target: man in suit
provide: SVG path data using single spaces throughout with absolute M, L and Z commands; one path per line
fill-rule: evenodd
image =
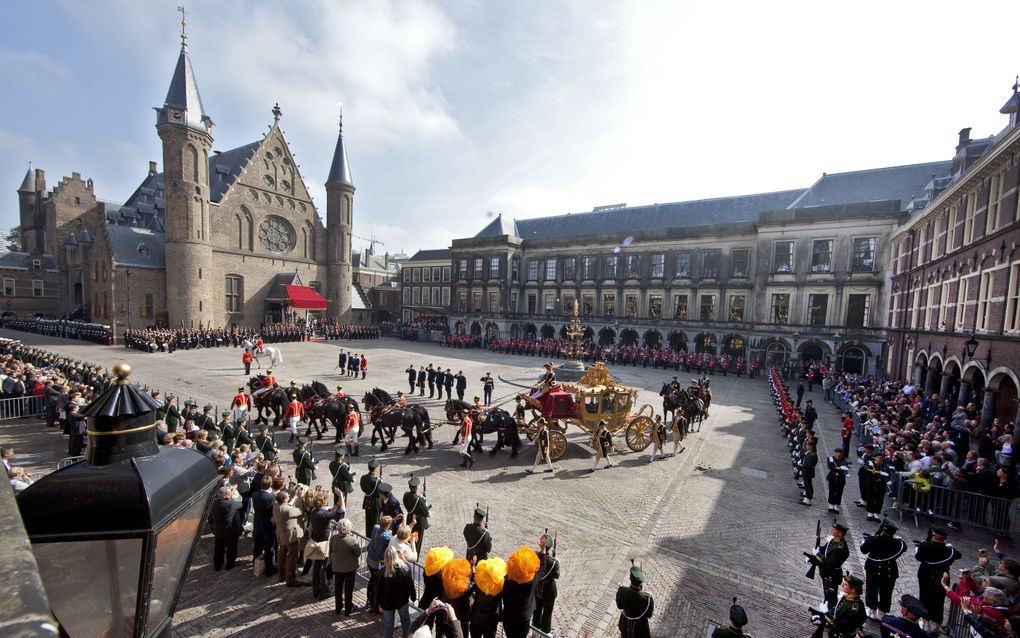
M 458 401 L 459 400 L 463 401 L 466 389 L 467 383 L 466 378 L 462 371 L 458 371 L 457 375 L 455 375 L 456 388 L 458 397 Z
M 223 568 L 228 570 L 232 569 L 236 563 L 238 540 L 241 533 L 241 500 L 232 486 L 224 486 L 219 488 L 216 498 L 213 503 L 211 516 L 214 539 L 213 565 L 216 572 Z
M 279 580 L 286 583 L 287 588 L 309 583 L 298 582 L 296 575 L 300 543 L 304 535 L 304 531 L 301 522 L 302 510 L 290 504 L 290 494 L 285 490 L 281 490 L 275 497 L 276 504 L 273 509 L 273 516 L 276 526 L 277 540 L 279 547 Z
M 444 381 L 444 385 L 446 392 L 447 400 L 451 399 L 452 388 L 454 384 L 454 375 L 452 375 L 451 371 L 448 367 L 445 372 Z
M 419 396 L 424 396 L 424 393 L 427 380 L 428 374 L 424 366 L 420 366 L 420 368 L 417 374 L 417 385 L 419 389 Z
M 417 377 L 417 372 L 412 364 L 404 371 L 408 376 L 409 390 L 409 394 L 413 395 L 416 383 Z
M 429 363 L 427 369 L 427 382 L 429 390 L 429 398 L 433 398 L 434 394 L 437 374 L 435 369 L 432 363 Z
M 265 559 L 265 575 L 269 576 L 278 573 L 273 561 L 276 547 L 276 537 L 273 510 L 275 500 L 271 489 L 273 480 L 268 476 L 263 476 L 259 485 L 253 485 L 252 490 L 259 490 L 252 496 L 253 512 L 253 559 L 257 559 L 263 555 Z

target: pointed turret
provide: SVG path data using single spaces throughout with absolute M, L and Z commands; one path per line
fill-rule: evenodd
M 1011 130 L 1017 126 L 1018 122 L 1018 116 L 1020 116 L 1020 75 L 1013 86 L 1013 93 L 1000 110 L 1000 113 L 1008 115 L 1010 119 L 1008 128 Z
M 353 183 L 349 163 L 344 144 L 342 130 L 342 113 L 340 119 L 340 128 L 329 174 L 325 184 L 335 184 L 346 185 L 353 188 Z
M 166 123 L 180 124 L 211 136 L 213 120 L 205 113 L 184 37 L 182 35 L 182 44 L 177 64 L 162 108 L 157 108 L 157 125 Z
M 347 320 L 351 308 L 352 268 L 352 254 L 351 250 L 352 234 L 353 196 L 355 190 L 343 141 L 341 111 L 340 122 L 340 129 L 329 175 L 325 185 L 327 196 L 327 293 L 329 318 Z
M 18 189 L 17 193 L 27 193 L 36 194 L 36 184 L 35 173 L 32 167 L 30 166 L 21 185 Z

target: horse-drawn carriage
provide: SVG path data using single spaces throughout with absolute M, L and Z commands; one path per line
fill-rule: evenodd
M 600 421 L 605 421 L 606 429 L 614 436 L 623 429 L 628 447 L 635 452 L 642 452 L 650 444 L 653 424 L 653 408 L 645 403 L 635 413 L 631 412 L 637 397 L 637 390 L 617 384 L 602 363 L 595 363 L 578 382 L 552 386 L 548 391 L 537 399 L 532 398 L 538 388 L 533 388 L 530 394 L 519 394 L 535 414 L 531 420 L 522 427 L 532 441 L 540 429 L 537 419 L 544 418 L 549 427 L 550 455 L 554 462 L 565 453 L 567 442 L 565 432 L 569 424 L 578 426 L 593 439 Z

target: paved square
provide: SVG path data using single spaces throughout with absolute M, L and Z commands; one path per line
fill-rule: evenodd
M 657 598 L 651 633 L 656 636 L 703 636 L 710 622 L 724 623 L 733 595 L 748 611 L 751 635 L 794 638 L 810 634 L 806 608 L 820 599 L 820 583 L 807 581 L 801 552 L 812 548 L 816 519 L 829 520 L 822 496 L 811 509 L 800 505 L 765 379 L 712 376 L 714 403 L 710 418 L 687 441 L 687 451 L 678 457 L 648 463 L 647 454 L 624 453 L 616 457 L 617 467 L 590 473 L 591 453 L 585 433 L 571 425 L 567 434 L 570 445 L 555 474 L 526 475 L 533 453 L 511 461 L 508 450 L 495 457 L 481 456 L 472 470 L 462 470 L 451 442 L 455 429 L 447 424 L 435 431 L 436 448 L 416 456 L 403 456 L 401 444 L 379 455 L 385 478 L 402 495 L 409 473 L 428 478 L 429 499 L 435 504 L 425 547 L 446 544 L 460 554 L 465 548 L 460 532 L 476 502 L 489 506 L 494 553 L 504 557 L 521 544 L 534 544 L 545 527 L 558 533 L 561 578 L 553 625 L 559 636 L 616 636 L 615 588 L 624 584 L 631 557 L 643 563 L 647 589 Z M 332 614 L 332 600 L 313 602 L 308 588 L 287 589 L 250 575 L 251 539 L 242 539 L 239 568 L 215 574 L 210 565 L 212 538 L 202 539 L 175 620 L 175 636 L 321 636 L 340 630 L 351 636 L 378 636 L 382 625 L 364 613 L 340 619 Z M 481 391 L 479 380 L 488 370 L 498 377 L 494 397 L 503 397 L 521 389 L 505 382 L 533 370 L 536 378 L 542 359 L 440 347 L 432 344 L 383 339 L 374 341 L 280 344 L 285 361 L 274 370 L 281 385 L 317 379 L 332 387 L 340 383 L 357 398 L 376 385 L 394 392 L 408 389 L 404 369 L 430 363 L 463 371 L 468 380 L 467 400 Z M 0 330 L 1 335 L 109 366 L 123 360 L 134 366 L 132 381 L 224 407 L 244 377 L 238 349 L 228 348 L 149 354 Z M 36 472 L 50 471 L 66 442 L 36 425 L 0 425 L 0 440 L 11 441 Z M 639 402 L 662 409 L 657 390 L 675 373 L 683 383 L 695 375 L 612 365 L 610 371 L 622 383 L 640 388 Z M 855 548 L 874 527 L 852 503 L 857 496 L 855 480 L 847 484 L 844 511 L 854 549 L 846 568 L 862 575 L 863 560 Z M 332 374 L 339 348 L 367 355 L 369 363 L 366 381 Z M 820 389 L 814 398 L 820 405 L 821 458 L 838 440 L 838 411 L 822 403 Z M 976 562 L 976 548 L 992 546 L 988 534 L 967 530 L 949 539 L 965 553 L 964 564 Z M 333 433 L 310 447 L 320 464 L 319 483 L 326 484 Z M 916 591 L 916 561 L 902 557 L 897 594 Z M 372 453 L 365 437 L 354 466 L 361 476 Z M 277 437 L 286 469 L 292 469 L 286 433 Z M 426 399 L 434 424 L 443 420 L 441 402 Z M 361 530 L 360 492 L 356 489 L 351 517 Z M 920 540 L 925 534 L 904 520 L 903 537 Z M 627 451 L 620 438 L 616 449 Z

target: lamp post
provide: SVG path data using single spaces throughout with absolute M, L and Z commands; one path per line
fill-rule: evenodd
M 964 345 L 964 353 L 968 359 L 973 359 L 974 354 L 976 351 L 979 344 L 974 332 L 972 332 L 969 338 Z
M 114 365 L 115 383 L 83 410 L 90 426 L 86 431 L 90 441 L 85 459 L 41 478 L 18 495 L 17 500 L 54 616 L 62 626 L 62 635 L 149 638 L 167 635 L 209 505 L 218 474 L 210 459 L 195 451 L 182 448 L 158 448 L 154 436 L 157 401 L 129 382 L 130 365 Z

